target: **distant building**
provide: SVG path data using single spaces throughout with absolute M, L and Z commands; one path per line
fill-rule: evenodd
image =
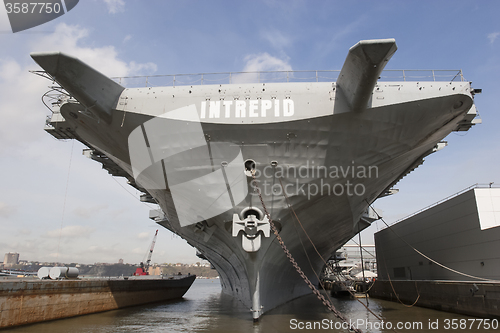
M 375 245 L 362 245 L 362 249 L 360 249 L 359 245 L 351 244 L 346 244 L 340 249 L 336 251 L 341 253 L 345 259 L 340 266 L 353 267 L 356 272 L 361 270 L 362 266 L 365 271 L 367 270 L 376 273 L 377 271 L 376 256 Z
M 150 275 L 160 275 L 162 274 L 162 270 L 160 266 L 150 266 L 148 269 L 149 276 Z
M 10 253 L 6 253 L 4 257 L 4 263 L 3 261 L 4 267 L 11 267 L 11 266 L 19 264 L 19 253 L 14 253 L 8 252 Z
M 470 277 L 458 274 L 437 264 L 441 264 L 453 270 L 479 278 L 496 280 L 500 279 L 500 188 L 481 188 L 477 186 L 456 195 L 449 199 L 411 216 L 391 226 L 391 230 L 387 228 L 375 234 L 378 273 L 379 279 L 404 280 L 470 280 Z M 421 256 L 412 247 L 425 254 L 428 258 Z

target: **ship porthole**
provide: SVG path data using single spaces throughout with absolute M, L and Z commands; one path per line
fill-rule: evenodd
M 254 160 L 250 159 L 249 159 L 244 162 L 244 166 L 245 170 L 244 171 L 246 176 L 248 177 L 252 177 L 252 173 L 254 172 L 256 167 L 256 163 Z

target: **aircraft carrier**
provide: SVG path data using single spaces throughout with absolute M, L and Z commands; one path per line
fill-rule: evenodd
M 143 192 L 140 200 L 157 203 L 160 207 L 149 216 L 166 228 L 181 236 L 202 253 L 219 272 L 222 289 L 242 301 L 252 312 L 255 321 L 266 311 L 311 291 L 291 263 L 272 230 L 277 232 L 306 277 L 314 284 L 325 262 L 334 251 L 377 218 L 369 208 L 376 199 L 397 192 L 392 188 L 399 180 L 421 164 L 426 156 L 446 146 L 443 139 L 453 131 L 465 131 L 479 121 L 473 99 L 476 92 L 458 70 L 443 78 L 433 70 L 430 77 L 409 78 L 408 71 L 392 81 L 380 79 L 383 69 L 398 47 L 393 39 L 361 41 L 352 47 L 336 80 L 321 81 L 317 76 L 308 82 L 292 82 L 299 74 L 287 71 L 285 82 L 245 82 L 240 74 L 227 84 L 174 85 L 158 87 L 126 88 L 73 57 L 57 52 L 30 54 L 44 70 L 41 74 L 54 82 L 52 113 L 45 129 L 58 139 L 75 139 L 88 146 L 87 156 L 99 162 L 113 175 L 127 178 L 130 184 Z M 252 73 L 254 79 L 262 76 Z

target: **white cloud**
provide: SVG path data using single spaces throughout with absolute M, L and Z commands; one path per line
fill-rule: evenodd
M 57 26 L 54 33 L 38 39 L 33 44 L 33 49 L 37 51 L 60 51 L 72 56 L 76 57 L 85 63 L 108 76 L 121 76 L 138 75 L 142 73 L 151 73 L 156 71 L 157 66 L 153 63 L 149 63 L 139 64 L 133 61 L 127 64 L 125 61 L 119 59 L 118 54 L 114 46 L 90 47 L 82 46 L 90 35 L 89 30 L 77 26 L 69 25 L 62 23 Z
M 5 6 L 1 5 L 3 6 L 0 6 L 0 31 L 5 32 L 10 32 L 12 31 Z
M 0 124 L 0 153 L 7 151 L 21 151 L 20 147 L 26 148 L 48 135 L 42 131 L 45 117 L 51 113 L 41 103 L 40 98 L 48 89 L 49 81 L 34 76 L 28 70 L 41 70 L 32 60 L 25 57 L 19 59 L 14 57 L 0 56 L 0 116 L 2 120 Z M 156 71 L 157 67 L 154 63 L 140 63 L 132 61 L 128 63 L 120 59 L 117 51 L 114 46 L 87 47 L 85 44 L 91 36 L 88 30 L 80 27 L 62 23 L 57 25 L 54 33 L 30 38 L 29 44 L 32 51 L 60 51 L 76 57 L 108 76 L 128 76 L 146 74 L 150 74 Z M 23 64 L 20 59 L 25 59 L 30 62 Z
M 129 71 L 133 73 L 141 73 L 145 72 L 150 73 L 155 72 L 157 69 L 157 65 L 153 63 L 150 62 L 146 63 L 137 63 L 133 61 L 132 60 L 129 64 Z
M 140 239 L 148 239 L 150 237 L 150 233 L 146 232 L 142 232 L 140 233 L 136 236 Z
M 10 148 L 14 149 L 22 144 L 23 141 L 30 141 L 38 139 L 43 133 L 39 130 L 43 125 L 44 113 L 38 112 L 44 108 L 40 103 L 40 97 L 47 89 L 47 83 L 37 79 L 33 75 L 28 72 L 28 68 L 24 68 L 15 60 L 11 58 L 0 58 L 0 89 L 2 98 L 0 98 L 0 115 L 2 119 L 0 123 L 0 152 L 6 149 Z
M 281 50 L 291 45 L 292 41 L 290 37 L 286 36 L 281 32 L 275 29 L 267 29 L 263 31 L 261 31 L 261 34 L 262 38 L 269 42 L 272 46 L 279 50 Z
M 258 54 L 254 54 L 246 56 L 244 60 L 245 60 L 246 64 L 243 71 L 246 72 L 269 71 L 291 71 L 292 67 L 288 64 L 287 60 L 283 60 L 272 56 L 267 53 L 262 53 Z
M 262 53 L 258 54 L 253 54 L 249 55 L 244 58 L 245 64 L 243 71 L 249 73 L 238 74 L 233 76 L 232 81 L 234 83 L 245 83 L 266 81 L 273 80 L 280 80 L 280 76 L 286 77 L 287 75 L 270 73 L 263 73 L 259 74 L 254 72 L 271 71 L 292 71 L 292 67 L 288 63 L 288 59 L 284 60 L 270 55 L 267 53 Z
M 328 39 L 319 41 L 316 45 L 314 52 L 318 59 L 322 59 L 326 57 L 331 57 L 332 53 L 336 52 L 340 47 L 342 47 L 341 51 L 343 55 L 347 50 L 343 49 L 346 39 L 350 40 L 349 46 L 353 39 L 352 39 L 355 34 L 367 21 L 368 17 L 366 14 L 362 14 L 355 20 L 344 26 L 342 26 L 338 29 L 334 29 Z
M 22 70 L 20 65 L 13 59 L 0 59 L 0 79 L 7 81 L 8 80 L 12 80 L 16 78 L 20 73 Z
M 78 207 L 73 210 L 73 211 L 76 215 L 87 219 L 91 217 L 96 216 L 99 212 L 108 208 L 108 205 L 94 205 L 96 206 L 86 207 Z
M 123 43 L 125 43 L 132 39 L 132 35 L 126 35 L 123 40 Z
M 132 252 L 132 253 L 137 254 L 141 254 L 142 256 L 145 252 L 145 250 L 143 248 L 139 248 L 137 247 L 133 249 Z
M 122 12 L 124 9 L 125 4 L 124 0 L 104 0 L 104 2 L 105 2 L 109 12 L 110 13 L 114 14 L 118 12 Z
M 28 228 L 23 228 L 18 230 L 18 234 L 25 236 L 26 236 L 31 234 L 31 230 Z
M 9 217 L 16 213 L 16 209 L 14 206 L 7 204 L 3 202 L 0 202 L 0 217 Z
M 114 249 L 110 247 L 98 245 L 93 245 L 88 247 L 87 252 L 94 253 L 105 253 L 110 254 Z
M 61 229 L 57 229 L 49 231 L 48 231 L 46 236 L 50 238 L 59 238 L 60 235 L 61 237 L 62 238 L 67 238 L 71 237 L 74 238 L 87 237 L 92 233 L 93 233 L 95 229 L 94 228 L 76 225 L 72 225 L 74 226 L 68 226 L 64 227 Z
M 500 32 L 496 32 L 488 34 L 488 36 L 487 36 L 490 41 L 491 44 L 494 43 L 494 42 L 497 38 L 498 37 L 500 36 Z
M 97 254 L 99 259 L 98 262 L 118 262 L 118 259 L 128 255 L 131 252 L 128 250 L 118 246 L 117 244 L 110 244 L 108 245 L 94 245 L 88 246 L 84 252 L 86 253 Z M 92 257 L 96 257 L 94 254 Z

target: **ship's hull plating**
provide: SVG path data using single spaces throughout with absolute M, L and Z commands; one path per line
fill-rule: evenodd
M 219 272 L 223 291 L 237 297 L 252 311 L 254 320 L 270 309 L 309 292 L 307 286 L 291 264 L 269 228 L 269 224 L 263 212 L 267 209 L 288 249 L 311 281 L 315 284 L 324 261 L 339 247 L 374 220 L 365 214 L 370 204 L 383 195 L 400 179 L 422 163 L 424 157 L 442 147 L 439 142 L 453 130 L 470 126 L 475 113 L 470 85 L 466 82 L 397 82 L 375 83 L 381 70 L 395 50 L 394 40 L 360 42 L 351 48 L 337 82 L 246 84 L 212 85 L 126 89 L 75 59 L 58 53 L 32 55 L 37 62 L 75 98 L 59 101 L 60 113 L 53 116 L 51 132 L 57 137 L 77 138 L 100 154 L 96 159 L 102 161 L 105 157 L 112 161 L 112 167 L 104 165 L 112 174 L 126 177 L 160 206 L 161 212 L 156 221 L 185 239 L 208 259 Z M 255 192 L 260 190 L 265 208 Z M 252 183 L 253 171 L 258 187 Z
M 377 107 L 361 114 L 343 113 L 293 121 L 265 124 L 227 124 L 201 123 L 205 135 L 215 141 L 231 142 L 240 147 L 244 160 L 253 159 L 260 175 L 257 179 L 267 209 L 279 227 L 281 236 L 303 270 L 313 283 L 317 282 L 317 275 L 323 264 L 303 230 L 305 230 L 323 258 L 327 259 L 332 252 L 369 224 L 361 219 L 368 206 L 389 186 L 421 157 L 427 154 L 448 134 L 456 127 L 472 104 L 472 100 L 464 94 L 455 94 L 447 96 Z M 175 203 L 170 189 L 152 189 L 148 192 L 156 199 L 167 218 L 160 223 L 185 239 L 203 253 L 219 272 L 223 291 L 233 295 L 255 312 L 257 317 L 262 313 L 310 291 L 289 261 L 273 235 L 268 238 L 262 237 L 262 245 L 258 251 L 249 253 L 242 249 L 242 235 L 232 236 L 233 214 L 240 214 L 247 206 L 264 210 L 249 177 L 244 177 L 249 193 L 245 199 L 230 209 L 193 225 L 181 226 L 177 218 L 179 206 L 196 205 L 196 202 Z M 133 176 L 125 140 L 96 133 L 94 126 L 85 127 L 81 122 L 75 131 L 84 142 L 105 153 Z M 116 119 L 125 119 L 123 127 L 129 130 L 155 118 L 151 115 L 128 113 Z M 187 170 L 195 165 L 192 156 L 177 156 Z M 294 213 L 288 207 L 283 191 L 287 194 Z M 279 162 L 275 168 L 269 167 L 273 161 Z M 68 112 L 63 104 L 61 111 L 63 115 Z M 186 122 L 181 120 L 160 120 L 169 122 Z M 348 196 L 347 180 L 352 185 Z M 353 178 L 350 167 L 356 170 Z M 327 175 L 321 167 L 327 167 Z M 300 222 L 293 217 L 295 212 Z M 456 109 L 457 102 L 463 103 Z M 120 135 L 125 139 L 128 133 Z M 358 174 L 364 168 L 365 174 Z M 275 171 L 281 167 L 281 173 Z M 331 170 L 338 170 L 332 175 Z M 117 145 L 110 145 L 114 141 Z

